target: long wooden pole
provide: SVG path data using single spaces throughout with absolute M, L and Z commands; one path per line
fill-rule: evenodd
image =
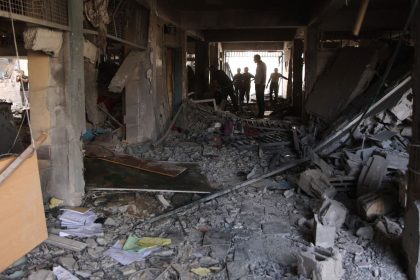
M 23 163 L 25 159 L 29 158 L 36 149 L 46 140 L 48 136 L 47 133 L 43 133 L 35 140 L 34 145 L 29 146 L 26 150 L 22 152 L 19 156 L 8 165 L 0 175 L 0 187 L 3 182 Z

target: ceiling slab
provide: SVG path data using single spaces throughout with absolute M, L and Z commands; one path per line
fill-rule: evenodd
M 268 42 L 291 41 L 294 39 L 296 32 L 296 28 L 282 28 L 278 29 L 249 29 L 245 30 L 237 29 L 215 30 L 204 30 L 203 33 L 205 40 L 211 42 Z

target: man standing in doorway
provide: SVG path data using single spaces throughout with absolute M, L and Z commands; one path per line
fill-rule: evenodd
M 236 73 L 233 78 L 233 82 L 235 93 L 235 97 L 236 95 L 237 101 L 240 97 L 240 94 L 243 90 L 243 75 L 241 72 L 241 68 L 238 68 L 237 71 L 237 75 Z
M 251 81 L 254 77 L 255 76 L 248 72 L 250 68 L 246 67 L 244 69 L 244 73 L 242 74 L 243 78 L 243 93 L 241 93 L 240 100 L 241 103 L 245 102 L 244 101 L 244 95 L 246 98 L 247 103 L 249 103 L 250 97 L 250 91 Z
M 268 81 L 267 88 L 269 84 L 270 86 L 270 101 L 274 100 L 273 99 L 273 92 L 276 100 L 278 99 L 279 83 L 279 79 L 281 78 L 287 80 L 288 80 L 286 77 L 279 73 L 278 72 L 278 68 L 274 68 L 274 73 L 272 73 Z
M 259 56 L 258 54 L 254 56 L 254 61 L 257 65 L 255 79 L 255 86 L 256 94 L 258 109 L 258 118 L 263 118 L 265 109 L 264 94 L 266 79 L 266 65 L 261 59 L 260 54 Z

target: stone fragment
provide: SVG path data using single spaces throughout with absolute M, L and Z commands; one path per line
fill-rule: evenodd
M 247 279 L 247 277 L 249 273 L 249 265 L 247 262 L 237 261 L 233 261 L 235 262 L 231 262 L 227 263 L 227 270 L 229 275 L 229 279 L 232 280 Z
M 278 234 L 285 235 L 290 233 L 290 225 L 285 223 L 277 222 L 267 222 L 262 225 L 262 230 L 264 234 Z
M 287 199 L 292 197 L 292 195 L 293 197 L 295 193 L 294 189 L 289 189 L 291 190 L 286 190 L 283 194 L 286 199 L 287 197 Z
M 59 258 L 58 261 L 59 264 L 65 268 L 69 270 L 71 270 L 75 269 L 76 264 L 76 260 L 70 255 L 66 256 L 64 256 Z
M 137 270 L 135 266 L 136 265 L 130 265 L 128 266 L 124 266 L 120 268 L 119 267 L 119 271 L 124 275 L 122 276 L 127 276 L 133 274 L 137 272 Z
M 337 228 L 335 229 L 340 229 L 344 223 L 346 219 L 347 212 L 347 208 L 341 203 L 337 201 L 330 199 L 326 198 L 328 199 L 325 199 L 318 213 L 318 217 L 322 224 L 325 225 L 330 226 L 334 226 Z
M 328 177 L 323 174 L 320 169 L 309 169 L 300 174 L 298 182 L 298 186 L 307 194 L 312 197 L 319 198 L 325 198 L 327 197 L 332 198 L 336 194 L 336 190 L 330 183 Z
M 299 252 L 297 256 L 298 262 L 298 274 L 304 277 L 309 278 L 315 280 L 334 280 L 341 279 L 342 275 L 343 275 L 342 260 L 341 254 L 335 249 L 325 249 L 313 246 L 304 248 Z
M 373 155 L 367 162 L 363 167 L 358 179 L 357 188 L 357 195 L 359 196 L 367 194 L 373 192 L 377 191 L 381 188 L 383 179 L 386 174 L 388 165 L 388 161 L 384 157 L 377 155 Z
M 334 246 L 335 237 L 336 233 L 336 229 L 335 225 L 323 225 L 319 220 L 318 215 L 314 214 L 315 222 L 315 245 L 318 246 L 325 248 L 329 248 Z
M 48 270 L 42 269 L 35 272 L 33 272 L 29 275 L 28 280 L 53 280 L 56 278 L 51 270 Z
M 214 266 L 219 264 L 219 261 L 216 259 L 206 256 L 204 257 L 203 257 L 199 260 L 200 266 L 205 267 L 209 267 Z
M 375 233 L 373 228 L 370 226 L 363 226 L 365 227 L 360 227 L 356 232 L 356 236 L 357 236 L 365 240 L 372 240 L 374 236 Z
M 44 241 L 46 243 L 53 246 L 61 248 L 78 252 L 81 251 L 86 248 L 87 244 L 76 240 L 74 240 L 56 235 L 52 234 L 49 234 L 48 239 Z
M 90 238 L 89 237 L 86 241 L 87 246 L 90 248 L 96 248 L 98 245 L 94 239 Z

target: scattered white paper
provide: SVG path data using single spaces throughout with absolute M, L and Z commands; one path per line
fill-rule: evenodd
M 71 273 L 61 266 L 57 266 L 53 268 L 53 272 L 54 274 L 57 278 L 57 280 L 78 280 L 80 279 L 73 275 Z
M 128 265 L 134 262 L 143 260 L 152 253 L 158 249 L 154 248 L 150 248 L 135 252 L 123 251 L 123 246 L 120 241 L 118 241 L 114 244 L 115 245 L 103 253 L 105 254 L 104 255 L 108 256 L 119 262 L 120 264 L 124 265 Z
M 92 211 L 87 211 L 83 213 L 81 212 L 69 209 L 64 209 L 62 215 L 58 218 L 60 219 L 63 226 L 75 226 L 88 225 L 93 223 L 97 219 L 97 215 Z
M 97 218 L 96 212 L 90 211 L 81 212 L 76 210 L 68 209 L 64 209 L 62 214 L 59 218 L 61 222 L 62 229 L 59 234 L 59 235 L 63 237 L 68 236 L 87 237 L 98 236 L 103 236 L 102 224 L 94 223 Z

